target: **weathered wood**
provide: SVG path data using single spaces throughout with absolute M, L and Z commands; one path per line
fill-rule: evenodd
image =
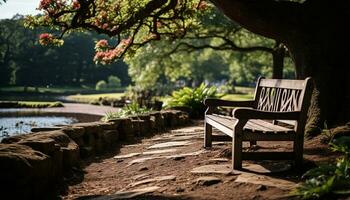
M 204 143 L 204 147 L 207 148 L 212 147 L 212 126 L 210 124 L 206 123 L 205 124 L 205 125 L 204 129 L 205 127 Z
M 303 144 L 304 132 L 308 108 L 310 104 L 312 89 L 311 77 L 304 80 L 289 80 L 267 79 L 259 78 L 256 87 L 254 102 L 245 103 L 241 102 L 235 102 L 209 99 L 205 104 L 209 106 L 205 118 L 206 127 L 213 126 L 227 135 L 225 136 L 211 135 L 211 128 L 210 131 L 210 145 L 212 140 L 217 141 L 227 141 L 228 138 L 232 138 L 232 164 L 234 169 L 240 169 L 242 166 L 242 160 L 250 159 L 255 160 L 270 159 L 287 160 L 294 159 L 297 168 L 302 164 L 303 158 Z M 250 141 L 251 145 L 256 144 L 256 141 L 293 141 L 293 152 L 242 152 L 242 141 Z M 233 117 L 212 114 L 214 109 L 218 106 L 249 106 L 252 108 L 235 108 L 233 112 Z M 293 126 L 289 128 L 282 126 L 276 122 L 281 122 Z M 206 138 L 205 145 L 208 143 Z M 208 131 L 206 129 L 206 136 Z
M 245 131 L 264 133 L 272 132 L 273 133 L 294 133 L 294 130 L 277 125 L 275 125 L 269 122 L 262 120 L 253 119 L 248 121 L 245 125 L 243 129 Z M 234 124 L 236 123 L 237 119 L 231 117 L 218 115 L 212 114 L 214 115 L 206 115 L 206 123 L 208 123 L 215 127 L 226 134 L 232 137 L 231 133 L 234 128 Z
M 304 89 L 306 84 L 305 85 L 305 80 L 295 80 L 277 79 L 261 79 L 260 83 L 259 84 L 260 87 L 280 88 L 293 89 L 302 90 Z

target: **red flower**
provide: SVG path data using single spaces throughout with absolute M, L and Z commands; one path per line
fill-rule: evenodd
M 74 10 L 75 8 L 76 10 L 80 8 L 80 4 L 78 0 L 73 0 L 72 6 Z

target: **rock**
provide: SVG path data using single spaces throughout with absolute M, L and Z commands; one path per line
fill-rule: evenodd
M 177 154 L 169 156 L 167 156 L 165 157 L 169 159 L 174 158 L 172 159 L 179 158 L 184 158 L 188 156 L 196 156 L 201 154 L 205 152 L 205 150 L 198 150 L 200 151 L 185 153 L 181 154 Z
M 124 155 L 114 156 L 114 159 L 122 159 L 134 157 L 140 155 L 140 153 L 131 153 Z
M 220 165 L 206 165 L 198 167 L 195 168 L 191 170 L 191 173 L 198 174 L 225 174 L 227 175 L 231 173 L 232 169 L 230 164 L 224 164 Z
M 36 128 L 33 128 L 32 127 L 31 132 L 35 132 L 48 131 L 59 130 L 62 128 L 60 127 L 34 127 Z
M 63 165 L 63 169 L 65 170 L 69 170 L 74 166 L 78 166 L 80 158 L 80 151 L 79 147 L 76 143 L 72 142 L 67 145 L 67 147 L 63 147 L 61 148 L 63 152 L 63 159 L 62 157 Z
M 262 164 L 250 164 L 252 163 L 242 165 L 243 168 L 253 172 L 255 173 L 266 174 L 273 173 L 277 173 L 289 170 L 291 169 L 291 165 L 290 163 L 280 162 L 265 162 Z
M 139 189 L 137 189 L 129 191 L 121 191 L 111 195 L 109 195 L 98 197 L 92 198 L 95 200 L 110 200 L 123 199 L 127 199 L 134 198 L 138 196 L 144 195 L 145 194 L 154 192 L 160 189 L 160 187 L 156 186 L 150 186 L 152 187 L 147 187 Z
M 120 123 L 120 121 L 116 121 L 118 120 L 114 121 L 104 122 L 99 122 L 99 126 L 104 130 L 117 130 L 118 126 Z
M 237 178 L 234 182 L 249 183 L 259 185 L 261 185 L 275 187 L 279 188 L 283 190 L 290 190 L 295 188 L 297 184 L 291 181 L 283 180 L 284 179 L 273 178 L 268 176 L 260 175 L 253 173 L 242 172 Z
M 54 183 L 57 177 L 54 177 L 55 173 L 52 172 L 53 161 L 50 157 L 25 145 L 13 144 L 0 144 L 0 177 L 2 182 L 7 184 L 2 184 L 1 189 L 1 195 L 3 199 L 41 199 L 46 198 L 50 199 L 50 197 L 53 193 Z
M 268 188 L 264 185 L 258 185 L 256 188 L 257 191 L 264 191 Z
M 139 186 L 140 185 L 156 182 L 167 181 L 172 181 L 176 179 L 176 176 L 170 175 L 168 176 L 160 176 L 148 179 L 146 179 L 139 181 L 133 183 L 127 186 L 126 188 Z
M 82 158 L 86 158 L 90 157 L 94 155 L 94 149 L 91 147 L 80 147 L 80 157 Z
M 144 167 L 141 167 L 137 170 L 139 171 L 143 171 L 148 170 L 148 167 L 142 166 Z
M 104 132 L 103 130 L 102 136 L 103 144 L 106 148 L 106 149 L 117 145 L 118 144 L 119 134 L 117 130 L 105 130 Z
M 120 118 L 119 120 L 120 125 L 118 126 L 119 138 L 123 141 L 130 141 L 134 140 L 135 132 L 134 128 L 133 130 L 133 125 L 131 121 L 131 119 L 127 118 Z
M 174 149 L 175 148 L 171 149 L 166 149 L 156 150 L 143 152 L 142 154 L 147 155 L 160 154 L 167 153 L 171 153 L 176 151 L 179 149 Z
M 182 160 L 185 159 L 185 156 L 173 156 L 172 159 L 176 161 Z
M 150 135 L 151 131 L 152 132 L 150 119 L 150 115 L 140 115 L 138 116 L 141 121 L 142 119 L 142 122 L 140 124 L 140 128 L 141 136 L 145 136 Z
M 148 157 L 140 158 L 133 160 L 129 162 L 129 165 L 137 164 L 138 163 L 142 163 L 149 160 L 158 159 L 165 158 L 161 156 L 155 156 L 153 157 Z
M 184 188 L 178 187 L 178 189 L 177 187 L 175 191 L 178 193 L 184 192 L 186 190 Z
M 150 149 L 163 148 L 176 147 L 183 146 L 187 146 L 191 144 L 191 142 L 189 141 L 178 141 L 174 142 L 170 142 L 160 143 L 153 145 L 147 148 Z
M 226 158 L 213 158 L 208 160 L 211 162 L 215 162 L 217 163 L 224 162 L 229 162 L 230 160 Z
M 196 180 L 196 184 L 198 185 L 207 186 L 213 185 L 218 183 L 221 182 L 221 179 L 218 178 L 213 176 L 203 176 L 205 177 L 201 177 Z
M 74 126 L 72 127 L 66 127 L 62 129 L 62 133 L 63 132 L 68 135 L 72 140 L 77 139 L 82 138 L 82 137 L 84 134 L 84 127 Z

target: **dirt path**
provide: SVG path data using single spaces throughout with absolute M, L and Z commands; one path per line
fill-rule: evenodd
M 215 200 L 228 199 L 290 199 L 289 192 L 295 187 L 300 175 L 291 170 L 289 162 L 244 162 L 245 171 L 231 171 L 231 165 L 230 154 L 231 144 L 227 142 L 216 142 L 210 150 L 203 149 L 203 133 L 202 122 L 198 122 L 194 125 L 189 127 L 174 130 L 142 140 L 140 143 L 120 146 L 112 153 L 104 157 L 96 157 L 83 163 L 84 176 L 82 180 L 73 179 L 62 199 L 97 199 L 101 200 L 122 199 L 150 199 L 154 200 L 167 199 L 211 199 Z M 317 138 L 306 142 L 305 158 L 317 162 L 330 158 L 324 155 L 331 155 L 326 146 L 319 143 L 321 139 Z M 276 151 L 285 150 L 291 150 L 291 143 L 272 143 L 260 142 L 258 147 L 249 150 L 265 151 L 270 150 Z
M 64 103 L 64 107 L 50 108 L 31 108 L 11 109 L 1 109 L 1 112 L 44 112 L 65 113 L 77 113 L 94 115 L 103 116 L 108 112 L 114 112 L 119 110 L 121 108 L 116 108 L 108 106 L 99 106 L 87 104 L 71 103 Z

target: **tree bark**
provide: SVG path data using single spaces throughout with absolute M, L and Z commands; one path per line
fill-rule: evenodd
M 278 42 L 276 42 L 275 48 L 274 48 L 272 53 L 273 63 L 273 69 L 272 78 L 275 79 L 282 79 L 283 77 L 284 60 L 285 56 L 285 49 L 283 45 Z
M 287 46 L 296 66 L 297 79 L 302 79 L 309 76 L 313 77 L 315 86 L 312 105 L 310 112 L 316 126 L 321 127 L 326 120 L 329 127 L 349 121 L 350 117 L 350 80 L 347 63 L 350 57 L 350 52 L 347 48 L 350 46 L 349 39 L 350 32 L 347 26 L 350 15 L 350 7 L 347 2 L 339 0 L 332 1 L 328 0 L 307 0 L 302 3 L 268 0 L 212 0 L 212 2 L 224 12 L 227 16 L 252 32 L 280 41 Z

